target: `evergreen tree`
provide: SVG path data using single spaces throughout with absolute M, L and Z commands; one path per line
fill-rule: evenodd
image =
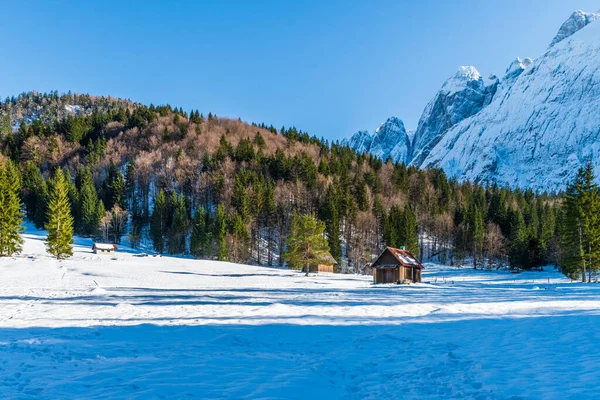
M 68 197 L 68 191 L 63 173 L 59 168 L 52 178 L 47 211 L 47 221 L 45 228 L 48 233 L 46 243 L 48 252 L 58 259 L 63 259 L 72 255 L 73 232 L 73 219 L 71 215 L 71 208 Z
M 226 235 L 227 237 L 227 229 L 226 214 L 225 207 L 221 204 L 217 207 L 217 211 L 215 223 L 215 237 L 217 241 L 217 251 L 218 259 L 222 261 L 227 261 L 229 258 L 229 248 L 228 250 Z
M 330 254 L 339 262 L 341 261 L 342 253 L 340 238 L 340 218 L 338 209 L 336 192 L 333 185 L 329 185 L 325 197 L 325 206 L 323 209 L 323 216 L 326 226 L 326 231 L 328 243 L 330 250 Z
M 233 261 L 238 263 L 247 261 L 248 256 L 249 240 L 249 232 L 242 219 L 241 216 L 236 214 L 233 223 L 233 235 L 234 239 L 233 254 Z
M 23 222 L 22 217 L 20 192 L 21 194 L 21 178 L 18 169 L 10 160 L 5 163 L 0 165 L 0 257 L 5 256 L 10 256 L 21 251 L 22 245 L 22 241 L 20 234 Z
M 165 238 L 167 231 L 167 217 L 168 209 L 166 197 L 164 191 L 161 189 L 156 197 L 153 211 L 150 220 L 150 237 L 153 243 L 154 248 L 157 253 L 162 254 L 165 250 Z
M 167 248 L 169 253 L 174 254 L 183 254 L 186 250 L 186 240 L 188 225 L 188 217 L 185 199 L 182 194 L 178 197 L 176 197 L 176 204 L 174 204 L 174 211 L 172 220 L 170 225 L 168 238 L 167 239 Z
M 85 167 L 78 170 L 78 176 L 76 179 L 76 185 L 78 182 L 79 196 L 80 201 L 79 208 L 80 221 L 81 225 L 77 230 L 82 236 L 92 236 L 96 235 L 100 219 L 104 216 L 104 210 L 100 210 L 100 200 L 97 194 L 92 178 L 91 171 Z
M 287 262 L 290 267 L 298 269 L 302 268 L 308 276 L 309 269 L 309 265 L 314 264 L 321 264 L 329 262 L 329 248 L 324 233 L 326 227 L 324 223 L 311 214 L 304 215 L 298 218 L 294 213 L 291 231 L 287 240 L 287 250 L 285 257 Z
M 190 242 L 190 253 L 196 258 L 204 258 L 207 254 L 209 239 L 209 233 L 207 227 L 207 215 L 202 205 L 196 212 L 192 221 L 192 228 Z
M 404 209 L 403 215 L 404 225 L 404 240 L 403 242 L 406 250 L 410 252 L 415 255 L 419 255 L 418 235 L 417 226 L 416 215 L 410 206 L 406 205 Z
M 509 251 L 509 261 L 512 267 L 524 269 L 528 268 L 528 256 L 527 252 L 528 244 L 528 235 L 527 230 L 522 213 L 519 209 L 510 210 L 510 221 L 511 243 Z
M 568 186 L 565 198 L 564 213 L 564 225 L 562 229 L 563 245 L 563 255 L 561 259 L 561 267 L 564 273 L 573 277 L 579 275 L 584 283 L 587 279 L 591 279 L 591 275 L 598 270 L 600 259 L 600 195 L 598 186 L 594 181 L 593 167 L 590 162 L 584 167 L 580 168 L 573 183 Z
M 28 161 L 25 165 L 23 176 L 23 197 L 25 205 L 26 215 L 27 219 L 33 222 L 36 228 L 40 229 L 44 226 L 46 215 L 46 205 L 48 194 L 48 190 L 46 182 L 43 177 L 39 168 L 32 161 Z

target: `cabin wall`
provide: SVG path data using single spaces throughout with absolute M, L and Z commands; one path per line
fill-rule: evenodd
M 390 251 L 386 249 L 373 265 L 379 265 L 394 264 L 398 264 L 398 260 L 395 257 Z
M 314 273 L 320 272 L 324 272 L 333 273 L 334 271 L 334 266 L 332 265 L 318 264 L 319 265 L 312 264 L 310 265 L 309 266 L 309 272 Z

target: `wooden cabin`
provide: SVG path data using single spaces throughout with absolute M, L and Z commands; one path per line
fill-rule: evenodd
M 330 253 L 327 253 L 326 258 L 326 262 L 325 262 L 321 264 L 309 264 L 309 272 L 312 273 L 324 272 L 333 273 L 334 271 L 334 265 L 338 263 Z
M 110 254 L 114 253 L 117 249 L 117 248 L 116 244 L 106 243 L 94 243 L 92 250 L 95 254 Z
M 423 268 L 422 264 L 409 252 L 403 249 L 399 249 L 387 247 L 384 251 L 371 266 L 373 273 L 373 280 L 374 284 L 392 283 L 404 283 L 421 282 L 421 272 Z

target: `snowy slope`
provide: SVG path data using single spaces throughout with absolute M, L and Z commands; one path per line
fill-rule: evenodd
M 473 66 L 463 66 L 450 78 L 444 84 L 441 89 L 427 105 L 420 119 L 414 138 L 413 147 L 414 151 L 411 155 L 411 162 L 415 165 L 421 165 L 422 161 L 426 158 L 431 150 L 441 139 L 448 129 L 465 119 L 479 112 L 486 104 L 486 99 L 491 98 L 487 95 L 495 86 L 495 82 L 490 86 L 486 86 L 478 71 Z
M 0 259 L 0 391 L 5 398 L 237 398 L 445 398 L 587 398 L 599 376 L 597 344 L 600 334 L 600 286 L 573 283 L 552 270 L 514 275 L 507 272 L 490 272 L 426 265 L 423 284 L 407 286 L 373 285 L 369 276 L 323 274 L 308 276 L 292 271 L 219 262 L 163 257 L 142 257 L 125 247 L 113 257 L 91 254 L 89 240 L 78 239 L 73 258 L 61 262 L 51 259 L 44 250 L 43 233 L 29 230 L 21 256 Z
M 396 161 L 407 161 L 418 167 L 439 167 L 462 180 L 467 179 L 544 190 L 561 190 L 574 175 L 578 168 L 589 159 L 598 160 L 600 121 L 597 116 L 600 105 L 600 23 L 594 21 L 600 18 L 600 14 L 575 11 L 561 27 L 545 53 L 535 61 L 528 58 L 514 60 L 501 78 L 494 76 L 484 79 L 474 67 L 462 67 L 447 81 L 425 108 L 409 147 L 408 159 L 402 153 Z M 392 147 L 391 141 L 399 139 L 393 135 L 377 139 Z M 596 175 L 600 176 L 600 164 L 596 163 Z M 403 138 L 396 142 L 405 147 Z
M 437 166 L 462 179 L 493 181 L 508 185 L 553 190 L 560 189 L 588 158 L 598 159 L 600 147 L 600 125 L 598 115 L 600 102 L 600 24 L 592 23 L 549 48 L 546 53 L 516 77 L 514 83 L 501 85 L 491 104 L 475 116 L 462 122 L 449 130 L 420 165 L 424 167 Z M 595 172 L 600 174 L 600 164 Z

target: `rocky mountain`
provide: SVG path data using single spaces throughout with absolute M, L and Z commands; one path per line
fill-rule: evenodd
M 600 15 L 576 10 L 562 26 L 545 53 L 534 61 L 528 58 L 514 60 L 500 79 L 494 75 L 484 80 L 474 67 L 462 67 L 447 81 L 425 108 L 413 138 L 406 146 L 404 136 L 396 144 L 410 149 L 407 153 L 399 152 L 396 161 L 403 161 L 422 168 L 441 167 L 449 174 L 463 180 L 467 179 L 542 190 L 560 190 L 582 164 L 589 159 L 597 160 L 600 156 L 600 39 L 600 23 L 593 23 Z M 384 137 L 380 135 L 371 135 L 391 149 L 396 136 Z M 353 147 L 358 150 L 373 152 L 371 146 Z M 364 136 L 364 143 L 369 143 L 369 137 Z M 595 173 L 600 176 L 600 163 Z M 356 135 L 348 142 L 352 146 Z
M 367 152 L 382 158 L 383 159 L 390 157 L 395 160 L 399 160 L 406 161 L 410 153 L 411 142 L 404 125 L 402 121 L 395 117 L 389 118 L 377 128 L 372 135 L 367 131 L 360 131 L 355 134 L 348 140 L 344 140 L 343 143 L 361 152 Z

